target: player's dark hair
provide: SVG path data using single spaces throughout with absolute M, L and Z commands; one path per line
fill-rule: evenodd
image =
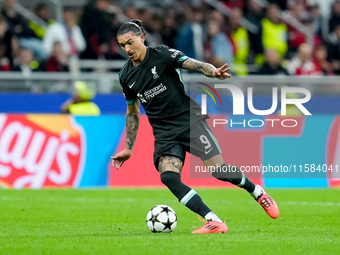
M 145 36 L 146 32 L 144 28 L 143 29 L 142 21 L 137 19 L 133 19 L 130 21 L 126 22 L 121 25 L 117 33 L 117 37 L 120 35 L 130 32 L 132 32 L 136 34 L 137 35 L 144 34 Z

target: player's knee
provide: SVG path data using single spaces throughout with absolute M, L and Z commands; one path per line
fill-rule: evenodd
M 168 187 L 169 187 L 179 182 L 181 182 L 181 178 L 179 173 L 171 171 L 166 171 L 161 174 L 161 182 Z
M 181 157 L 164 155 L 159 158 L 158 166 L 157 168 L 158 170 L 161 174 L 167 171 L 171 171 L 179 173 L 181 172 L 183 165 L 183 160 L 180 158 Z

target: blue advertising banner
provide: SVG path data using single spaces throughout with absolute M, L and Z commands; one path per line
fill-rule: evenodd
M 129 161 L 125 163 L 122 170 L 114 170 L 110 165 L 110 156 L 124 147 L 125 133 L 125 115 L 103 115 L 96 117 L 82 117 L 67 115 L 46 115 L 28 114 L 24 115 L 8 114 L 0 114 L 0 186 L 4 188 L 12 188 L 16 189 L 29 188 L 33 189 L 67 187 L 81 188 L 83 187 L 162 186 L 157 172 L 153 164 L 152 156 L 154 148 L 152 131 L 146 115 L 141 116 L 139 131 L 136 142 L 133 155 Z M 212 131 L 219 141 L 223 154 L 229 163 L 237 166 L 256 182 L 267 187 L 287 188 L 306 187 L 338 187 L 340 183 L 340 115 L 315 115 L 313 116 L 292 118 L 299 124 L 289 129 L 281 126 L 280 121 L 276 121 L 274 126 L 266 117 L 250 123 L 257 126 L 261 122 L 266 123 L 263 127 L 253 128 L 241 128 L 239 123 L 236 128 L 231 128 L 227 125 L 217 125 Z M 189 168 L 191 160 L 188 156 L 182 174 L 183 181 L 189 185 L 209 187 L 232 187 L 213 178 L 193 178 Z M 211 114 L 210 123 L 221 116 Z M 221 135 L 222 139 L 217 138 Z

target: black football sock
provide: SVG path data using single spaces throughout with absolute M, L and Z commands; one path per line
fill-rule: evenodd
M 240 169 L 235 166 L 223 164 L 220 168 L 211 173 L 215 178 L 222 181 L 229 182 L 242 188 L 246 190 L 250 193 L 252 194 L 255 190 L 255 184 L 251 181 L 248 178 Z
M 191 210 L 196 213 L 203 217 L 207 216 L 211 211 L 211 209 L 204 203 L 199 195 L 192 189 L 186 185 L 181 181 L 181 177 L 179 173 L 174 172 L 170 171 L 165 172 L 161 174 L 161 179 L 162 183 L 168 187 L 173 194 L 177 197 L 179 201 Z

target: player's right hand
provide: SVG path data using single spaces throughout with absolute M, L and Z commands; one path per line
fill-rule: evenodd
M 118 169 L 122 166 L 124 162 L 130 158 L 132 154 L 132 151 L 128 149 L 125 148 L 125 149 L 119 152 L 115 155 L 111 157 L 112 161 L 112 166 Z

